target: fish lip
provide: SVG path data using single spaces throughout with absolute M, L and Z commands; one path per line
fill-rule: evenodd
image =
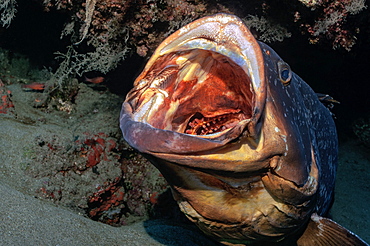
M 251 109 L 252 113 L 250 119 L 239 124 L 248 125 L 249 136 L 256 136 L 260 130 L 257 125 L 265 104 L 266 92 L 265 88 L 266 86 L 264 71 L 264 64 L 262 52 L 258 42 L 238 17 L 227 14 L 217 14 L 210 16 L 204 17 L 180 29 L 165 40 L 160 44 L 149 60 L 141 74 L 136 80 L 134 85 L 139 87 L 142 80 L 147 74 L 159 57 L 172 53 L 196 49 L 212 51 L 218 53 L 227 57 L 238 65 L 247 75 L 251 80 L 251 90 L 253 91 L 255 99 Z M 209 134 L 205 135 L 197 135 L 194 137 L 209 139 L 217 139 L 222 133 L 226 133 L 230 130 L 226 130 L 214 135 Z M 133 117 L 138 119 L 144 118 L 144 123 L 148 109 L 141 112 Z M 159 97 L 166 97 L 165 93 L 158 93 L 158 99 L 154 100 L 164 100 Z M 155 102 L 150 104 L 157 104 Z

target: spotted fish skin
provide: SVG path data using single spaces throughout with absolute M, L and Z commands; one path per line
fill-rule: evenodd
M 268 84 L 267 104 L 271 101 L 274 105 L 276 117 L 282 121 L 277 125 L 284 125 L 288 133 L 286 137 L 291 138 L 292 144 L 291 146 L 295 149 L 299 148 L 301 155 L 301 161 L 295 164 L 308 168 L 302 172 L 308 173 L 311 161 L 315 160 L 319 173 L 319 184 L 317 202 L 315 210 L 319 215 L 325 215 L 330 207 L 333 197 L 335 179 L 337 167 L 338 145 L 337 134 L 335 124 L 331 112 L 318 99 L 316 94 L 307 83 L 306 83 L 296 74 L 292 71 L 292 77 L 288 86 L 281 83 L 280 75 L 279 64 L 286 64 L 271 47 L 259 41 L 264 57 L 265 68 Z M 288 165 L 286 170 L 280 171 L 280 175 L 284 177 L 292 177 L 289 179 L 301 185 L 300 180 L 292 178 L 298 173 Z
M 335 176 L 337 165 L 337 133 L 330 111 L 323 105 L 310 87 L 267 45 L 257 41 L 238 17 L 226 14 L 218 14 L 202 18 L 180 29 L 162 42 L 136 80 L 122 107 L 120 125 L 125 140 L 133 147 L 144 154 L 161 172 L 171 186 L 174 198 L 185 215 L 192 221 L 208 236 L 220 242 L 230 245 L 250 244 L 313 245 L 367 245 L 361 239 L 328 219 L 322 218 L 327 212 L 332 202 Z

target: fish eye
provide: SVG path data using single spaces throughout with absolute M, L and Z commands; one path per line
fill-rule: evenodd
M 278 63 L 278 72 L 280 81 L 286 86 L 289 85 L 292 77 L 292 72 L 289 65 L 287 63 L 280 61 Z

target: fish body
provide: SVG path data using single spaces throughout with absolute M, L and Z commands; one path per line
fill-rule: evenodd
M 22 88 L 28 90 L 43 91 L 45 88 L 45 83 L 35 82 L 34 82 L 30 84 L 26 84 L 22 85 Z
M 120 124 L 125 140 L 133 147 L 144 154 L 161 172 L 171 186 L 173 195 L 183 213 L 209 237 L 226 244 L 264 244 L 279 243 L 286 245 L 367 245 L 361 239 L 329 219 L 323 218 L 332 203 L 338 148 L 336 128 L 329 110 L 320 102 L 316 94 L 268 45 L 257 41 L 238 17 L 226 14 L 219 14 L 202 18 L 180 29 L 162 42 L 134 83 L 134 87 L 127 96 L 121 111 Z
M 85 76 L 84 79 L 85 82 L 88 82 L 93 84 L 97 84 L 101 83 L 105 81 L 105 78 L 101 76 L 90 78 L 89 78 Z

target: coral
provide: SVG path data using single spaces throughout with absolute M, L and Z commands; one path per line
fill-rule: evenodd
M 366 9 L 365 0 L 319 0 L 277 1 L 269 0 L 255 6 L 255 13 L 251 12 L 247 12 L 248 17 L 245 18 L 246 24 L 252 28 L 257 30 L 257 38 L 263 41 L 268 42 L 279 41 L 286 37 L 290 37 L 290 33 L 296 33 L 299 29 L 302 35 L 307 35 L 311 44 L 328 43 L 335 49 L 343 48 L 349 52 L 356 42 L 356 36 L 360 31 L 361 22 L 349 21 L 354 20 L 354 16 Z
M 79 76 L 81 77 L 85 73 L 92 71 L 97 71 L 101 72 L 105 74 L 116 67 L 119 61 L 121 61 L 126 55 L 129 49 L 120 42 L 110 41 L 106 43 L 99 43 L 95 38 L 91 38 L 96 42 L 95 50 L 92 52 L 88 52 L 84 54 L 78 53 L 74 45 L 69 46 L 66 53 L 56 52 L 57 57 L 55 58 L 61 61 L 59 66 L 55 73 L 53 73 L 53 80 L 56 81 L 58 86 L 61 87 L 72 78 Z M 121 33 L 126 31 L 122 30 Z
M 342 47 L 348 50 L 355 44 L 357 27 L 347 22 L 348 16 L 356 14 L 366 8 L 364 0 L 323 0 L 257 1 L 221 1 L 215 2 L 203 0 L 170 0 L 166 1 L 158 0 L 65 0 L 42 0 L 45 11 L 58 10 L 68 14 L 69 18 L 60 37 L 64 39 L 69 38 L 70 42 L 65 51 L 56 53 L 60 65 L 53 74 L 52 81 L 56 84 L 50 86 L 56 89 L 63 90 L 63 84 L 68 84 L 71 78 L 82 77 L 87 73 L 93 71 L 105 74 L 114 69 L 122 61 L 134 52 L 143 57 L 149 56 L 163 39 L 182 26 L 198 18 L 218 12 L 234 13 L 242 17 L 247 16 L 246 23 L 257 31 L 259 39 L 266 42 L 281 41 L 285 38 L 290 37 L 294 30 L 300 29 L 303 33 L 308 34 L 311 43 L 318 43 L 329 39 L 334 48 Z M 238 7 L 243 5 L 245 9 Z
M 0 78 L 0 114 L 6 114 L 10 113 L 14 114 L 14 105 L 11 99 L 11 91 L 5 88 L 5 87 L 4 83 L 3 83 Z
M 96 166 L 103 159 L 108 162 L 108 154 L 113 150 L 118 147 L 116 140 L 107 136 L 107 135 L 103 133 L 99 133 L 91 136 L 91 135 L 85 132 L 86 138 L 82 139 L 76 140 L 76 145 L 81 146 L 76 149 L 77 152 L 81 152 L 81 156 L 87 158 L 86 166 L 87 168 Z M 116 155 L 112 157 L 117 160 L 120 157 Z
M 323 1 L 321 0 L 298 0 L 306 6 L 309 7 L 313 8 L 321 4 L 322 4 Z
M 85 11 L 86 15 L 84 23 L 83 31 L 81 33 L 82 36 L 81 39 L 77 44 L 81 43 L 85 38 L 89 30 L 90 25 L 92 20 L 92 18 L 97 0 L 86 0 L 85 7 L 86 5 Z
M 135 51 L 141 56 L 148 56 L 160 42 L 169 34 L 183 25 L 201 16 L 218 12 L 228 12 L 226 8 L 220 7 L 216 7 L 208 8 L 205 0 L 187 1 L 180 1 L 176 0 L 164 1 L 152 1 L 144 0 L 136 1 L 130 0 L 126 1 L 118 0 L 111 1 L 105 0 L 88 0 L 84 1 L 80 0 L 73 1 L 67 0 L 60 1 L 52 0 L 44 0 L 45 11 L 48 11 L 53 8 L 60 10 L 67 10 L 71 17 L 70 22 L 66 24 L 60 38 L 70 36 L 73 44 L 67 48 L 67 52 L 63 53 L 59 52 L 57 54 L 60 61 L 60 65 L 54 75 L 55 80 L 58 81 L 59 86 L 67 82 L 69 77 L 80 76 L 87 72 L 94 71 L 98 71 L 105 74 L 113 69 L 128 55 L 130 50 Z
M 62 1 L 44 0 L 45 10 L 48 11 L 52 8 L 69 11 L 71 18 L 69 23 L 66 23 L 65 27 L 61 34 L 61 39 L 69 35 L 73 44 L 67 47 L 67 52 L 57 52 L 56 54 L 60 64 L 58 68 L 53 75 L 53 79 L 57 82 L 57 87 L 61 88 L 64 83 L 68 84 L 69 79 L 77 76 L 81 77 L 84 73 L 92 71 L 98 71 L 104 74 L 115 68 L 119 62 L 123 60 L 128 53 L 129 49 L 127 45 L 128 31 L 122 21 L 124 14 L 118 10 L 114 9 L 114 1 L 99 1 L 95 0 L 79 1 Z
M 312 43 L 316 43 L 324 37 L 332 41 L 332 45 L 334 49 L 341 47 L 349 51 L 356 42 L 355 34 L 359 31 L 357 26 L 350 26 L 347 22 L 347 17 L 350 15 L 355 15 L 368 7 L 365 4 L 365 0 L 347 0 L 343 1 L 335 0 L 323 0 L 321 1 L 311 1 L 305 4 L 313 8 L 319 13 L 316 18 L 314 24 L 302 24 L 302 27 L 306 29 L 311 36 L 310 41 Z
M 233 13 L 245 18 L 247 25 L 257 30 L 258 38 L 266 42 L 280 41 L 288 37 L 298 29 L 304 34 L 308 34 L 310 43 L 315 44 L 329 40 L 333 48 L 342 47 L 349 51 L 356 42 L 356 35 L 360 30 L 356 23 L 348 20 L 351 16 L 356 15 L 366 8 L 365 0 L 303 0 L 275 1 L 271 0 L 263 1 L 236 1 L 174 0 L 163 1 L 159 0 L 51 0 L 38 0 L 44 7 L 45 11 L 57 10 L 66 13 L 69 17 L 60 36 L 68 44 L 65 50 L 56 53 L 59 64 L 58 68 L 54 71 L 50 86 L 56 89 L 63 90 L 73 77 L 82 77 L 85 73 L 96 71 L 105 74 L 114 69 L 122 61 L 135 52 L 141 56 L 149 56 L 163 39 L 175 30 L 197 18 L 218 12 Z M 16 0 L 5 0 L 0 3 L 1 23 L 7 26 L 15 15 Z
M 141 5 L 127 21 L 127 23 L 130 28 L 130 40 L 132 44 L 135 44 L 137 53 L 142 56 L 145 56 L 151 53 L 146 51 L 153 51 L 165 37 L 182 26 L 185 25 L 194 20 L 205 15 L 216 13 L 216 11 L 210 11 L 206 2 L 201 0 L 191 1 L 184 1 L 170 0 L 165 2 L 157 1 L 139 1 Z M 221 8 L 218 11 L 229 12 L 226 8 Z
M 139 155 L 126 152 L 126 158 L 122 158 L 123 177 L 127 191 L 125 195 L 125 200 L 126 200 L 128 209 L 138 216 L 142 216 L 147 214 L 148 209 L 155 203 L 157 194 L 161 193 L 167 189 L 167 183 L 159 172 L 153 170 L 156 170 L 153 165 L 146 161 L 146 159 Z M 147 166 L 148 163 L 150 167 Z
M 16 7 L 17 3 L 16 0 L 4 0 L 0 1 L 0 14 L 1 12 L 0 20 L 0 24 L 4 27 L 9 27 L 10 24 L 12 20 L 17 12 Z
M 50 200 L 57 204 L 63 205 L 85 214 L 92 219 L 112 225 L 125 225 L 148 217 L 156 200 L 156 196 L 164 191 L 168 187 L 166 182 L 155 167 L 129 147 L 118 139 L 105 133 L 83 133 L 72 141 L 55 135 L 51 139 L 40 136 L 35 139 L 37 144 L 34 148 L 25 150 L 25 155 L 39 165 L 26 165 L 25 171 L 30 175 L 39 180 L 36 190 L 36 196 L 40 198 Z
M 280 25 L 268 20 L 264 17 L 261 17 L 250 15 L 248 17 L 243 19 L 245 23 L 249 28 L 253 28 L 257 31 L 259 32 L 258 39 L 264 42 L 271 43 L 271 42 L 280 41 L 280 42 L 284 40 L 284 38 L 288 38 L 291 37 L 291 33 L 288 32 L 286 28 Z
M 122 177 L 118 177 L 111 182 L 103 184 L 104 188 L 99 186 L 97 187 L 98 191 L 96 192 L 88 198 L 88 215 L 91 219 L 100 221 L 104 223 L 111 224 L 119 224 L 125 209 L 124 198 L 125 190 L 122 184 Z
M 152 207 L 156 202 L 156 196 L 167 188 L 167 184 L 161 176 L 147 160 L 134 152 L 130 148 L 124 151 L 121 160 L 122 175 L 116 178 L 111 182 L 106 182 L 101 186 L 96 187 L 99 190 L 88 198 L 88 216 L 93 219 L 102 222 L 113 225 L 124 225 L 130 223 L 129 215 L 136 216 L 130 219 L 135 221 L 135 217 L 139 218 L 148 217 Z

